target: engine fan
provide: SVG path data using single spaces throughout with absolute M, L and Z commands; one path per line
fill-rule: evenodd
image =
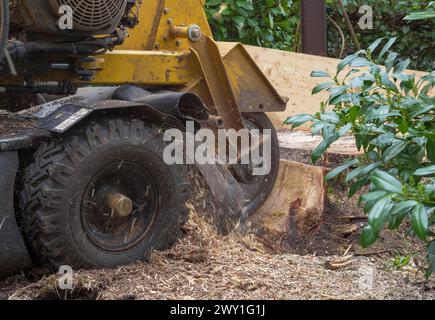
M 75 36 L 86 35 L 95 35 L 110 34 L 114 32 L 127 12 L 129 0 L 49 0 L 45 1 L 37 0 L 15 0 L 11 2 L 12 20 L 12 24 L 15 28 L 19 27 L 29 32 L 38 33 L 66 34 Z M 58 23 L 60 7 L 66 5 L 72 9 L 73 17 L 73 30 L 61 30 Z

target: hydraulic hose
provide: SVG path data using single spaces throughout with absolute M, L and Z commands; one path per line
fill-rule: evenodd
M 9 13 L 9 0 L 0 0 L 0 61 L 2 60 L 6 46 L 8 40 L 9 30 L 9 22 L 10 18 Z
M 41 57 L 50 56 L 68 56 L 72 57 L 87 56 L 91 56 L 103 54 L 114 47 L 114 45 L 118 43 L 118 38 L 113 38 L 109 37 L 107 38 L 103 38 L 71 43 L 54 43 L 37 41 L 29 42 L 22 42 L 17 40 L 7 42 L 7 49 L 12 60 L 22 59 L 31 56 L 37 56 Z

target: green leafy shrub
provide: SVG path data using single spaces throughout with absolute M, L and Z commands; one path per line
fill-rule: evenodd
M 206 10 L 215 38 L 220 41 L 238 41 L 248 44 L 284 50 L 291 50 L 299 19 L 299 6 L 294 4 L 294 0 L 208 0 L 206 3 Z
M 350 132 L 355 138 L 358 149 L 363 150 L 363 155 L 355 159 L 349 160 L 329 173 L 325 179 L 331 179 L 348 171 L 344 181 L 350 184 L 349 196 L 353 196 L 366 185 L 369 191 L 360 198 L 368 215 L 368 225 L 362 230 L 361 243 L 363 247 L 368 247 L 377 240 L 381 230 L 387 225 L 389 229 L 396 229 L 407 219 L 410 223 L 409 234 L 415 235 L 427 243 L 429 267 L 427 275 L 435 271 L 435 126 L 435 98 L 429 95 L 435 84 L 435 71 L 419 79 L 405 72 L 411 63 L 409 59 L 399 61 L 397 53 L 391 50 L 396 38 L 390 38 L 380 51 L 378 48 L 384 39 L 377 40 L 366 50 L 362 50 L 345 58 L 338 66 L 336 74 L 332 74 L 322 71 L 314 71 L 311 76 L 328 79 L 313 89 L 313 94 L 326 90 L 330 94 L 328 100 L 322 103 L 320 112 L 314 115 L 303 114 L 290 118 L 285 122 L 294 128 L 311 121 L 313 134 L 322 134 L 324 141 L 312 152 L 312 162 L 317 161 L 336 140 Z M 328 111 L 326 106 L 331 106 L 333 111 Z

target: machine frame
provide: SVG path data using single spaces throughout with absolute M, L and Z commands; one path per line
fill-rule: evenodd
M 219 43 L 214 41 L 204 10 L 204 0 L 149 0 L 143 2 L 139 9 L 140 23 L 129 31 L 129 36 L 122 45 L 100 56 L 90 57 L 53 56 L 32 57 L 17 65 L 17 75 L 2 71 L 0 75 L 0 93 L 52 93 L 62 84 L 73 91 L 78 88 L 77 94 L 68 94 L 65 98 L 52 101 L 8 115 L 6 128 L 0 128 L 0 167 L 9 174 L 0 176 L 0 203 L 4 209 L 0 213 L 0 237 L 9 239 L 4 248 L 0 247 L 0 276 L 31 267 L 32 263 L 17 226 L 14 210 L 14 186 L 18 171 L 22 163 L 22 150 L 35 150 L 44 142 L 66 133 L 87 119 L 96 119 L 99 114 L 127 113 L 132 112 L 146 117 L 150 115 L 166 118 L 186 119 L 181 111 L 186 106 L 196 114 L 196 120 L 206 122 L 214 128 L 239 129 L 246 127 L 241 114 L 284 111 L 289 99 L 281 97 L 242 45 L 237 43 Z M 230 203 L 237 193 L 231 191 L 237 181 L 230 173 L 215 180 L 220 171 L 212 167 L 204 167 L 199 169 L 207 181 L 220 181 L 216 194 L 227 196 Z M 147 89 L 145 97 L 137 96 L 127 88 L 124 96 L 117 94 L 119 87 L 126 84 L 140 90 Z M 256 205 L 261 205 L 273 187 L 273 179 L 269 179 L 267 187 L 256 200 Z M 36 68 L 27 68 L 26 63 L 36 65 Z
M 32 83 L 45 84 L 61 80 L 70 83 L 75 87 L 88 86 L 113 86 L 127 83 L 143 87 L 166 87 L 178 91 L 195 93 L 199 96 L 212 113 L 224 118 L 224 127 L 238 129 L 243 127 L 240 112 L 265 112 L 284 111 L 288 100 L 280 96 L 241 44 L 233 43 L 229 51 L 227 44 L 214 41 L 203 7 L 204 0 L 154 0 L 142 2 L 139 9 L 139 24 L 129 31 L 129 36 L 121 46 L 112 51 L 85 62 L 81 59 L 74 61 L 70 59 L 54 57 L 48 58 L 47 63 L 53 65 L 70 65 L 62 70 L 51 70 L 45 74 L 31 75 Z M 31 86 L 24 76 L 0 77 L 0 87 L 7 91 L 10 87 Z M 85 81 L 80 79 L 76 74 L 77 70 L 95 75 Z M 195 40 L 191 36 L 192 27 L 197 32 Z

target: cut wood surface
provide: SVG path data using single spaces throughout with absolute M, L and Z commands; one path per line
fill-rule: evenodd
M 302 113 L 312 114 L 319 111 L 320 103 L 329 96 L 325 93 L 314 95 L 311 94 L 313 88 L 318 84 L 325 80 L 310 77 L 311 72 L 315 70 L 323 70 L 335 73 L 336 67 L 341 60 L 330 58 L 310 55 L 251 46 L 246 46 L 248 51 L 281 95 L 290 99 L 286 112 L 268 114 L 278 129 L 288 129 L 288 126 L 283 126 L 283 122 L 287 117 Z M 221 42 L 218 46 L 223 53 L 235 44 Z M 419 77 L 425 74 L 424 72 L 416 71 L 409 71 Z
M 325 208 L 326 186 L 323 178 L 328 169 L 320 167 L 307 165 L 291 161 L 281 160 L 277 181 L 271 194 L 263 206 L 252 216 L 251 221 L 252 225 L 257 229 L 265 229 L 270 233 L 277 235 L 282 233 L 290 236 L 293 231 L 298 234 L 303 235 L 307 235 L 312 228 L 320 224 Z

